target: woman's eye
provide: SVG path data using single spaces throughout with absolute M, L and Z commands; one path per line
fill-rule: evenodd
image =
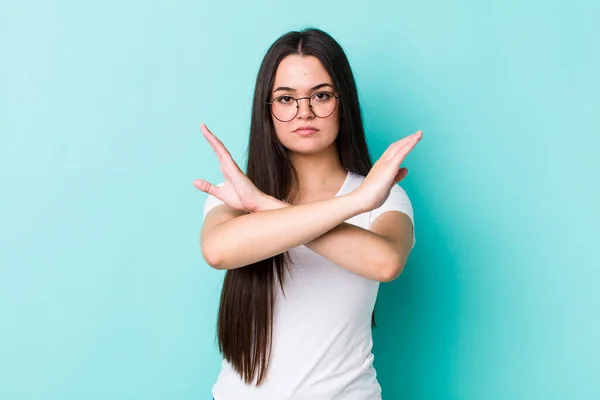
M 329 99 L 331 95 L 329 93 L 325 92 L 319 92 L 314 95 L 314 97 L 318 100 L 327 100 Z
M 278 98 L 278 102 L 283 103 L 289 103 L 291 100 L 292 99 L 291 96 L 282 96 Z

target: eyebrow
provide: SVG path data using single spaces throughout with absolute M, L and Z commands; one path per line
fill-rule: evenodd
M 281 86 L 274 90 L 273 89 L 273 93 L 277 92 L 278 91 L 287 91 L 294 92 L 297 90 L 296 89 L 288 87 Z M 327 83 L 322 83 L 318 85 L 317 85 L 310 89 L 310 91 L 311 91 L 324 87 L 328 86 L 332 88 L 334 87 L 331 84 Z

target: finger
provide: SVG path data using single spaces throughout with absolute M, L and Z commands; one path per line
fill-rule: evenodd
M 230 153 L 222 142 L 207 128 L 205 124 L 201 124 L 201 128 L 205 137 L 209 143 L 211 147 L 215 153 L 221 165 L 230 167 L 231 168 L 239 168 L 233 159 Z
M 211 195 L 216 196 L 217 193 L 219 188 L 216 186 L 202 179 L 197 179 L 193 181 L 193 185 L 200 190 Z
M 403 147 L 409 145 L 411 145 L 421 140 L 422 136 L 422 131 L 418 131 L 398 141 L 391 145 L 391 147 Z
M 417 142 L 421 139 L 422 135 L 422 131 L 418 131 L 405 137 L 391 144 L 386 150 L 383 154 L 396 153 L 397 149 Z
M 207 128 L 205 124 L 202 124 L 201 127 L 202 132 L 205 138 L 217 156 L 220 162 L 222 157 L 222 152 L 221 152 L 217 141 L 215 140 L 216 138 L 212 132 Z
M 401 168 L 400 169 L 396 175 L 394 181 L 395 184 L 401 181 L 406 177 L 408 173 L 408 169 L 405 167 Z
M 394 144 L 401 144 L 409 142 L 415 139 L 420 139 L 422 136 L 422 132 L 423 131 L 419 130 L 395 142 Z
M 226 155 L 231 156 L 225 145 L 220 140 L 220 139 L 209 130 L 205 124 L 202 124 L 202 128 L 210 142 L 215 145 L 215 147 L 219 149 L 223 155 Z
M 399 166 L 402 161 L 406 156 L 416 145 L 418 141 L 417 139 L 413 139 L 404 143 L 391 145 L 385 153 L 383 158 L 389 162 Z
M 209 132 L 209 136 L 212 140 L 212 145 L 216 152 L 222 163 L 229 166 L 229 167 L 239 169 L 239 167 L 226 147 L 216 136 L 205 126 L 205 129 Z
M 219 147 L 220 147 L 223 152 L 229 155 L 230 155 L 229 151 L 228 150 L 222 141 L 215 135 L 211 133 L 212 137 L 218 146 Z
M 203 134 L 208 143 L 217 156 L 218 159 L 221 160 L 220 155 L 217 149 L 215 142 L 211 133 L 206 127 L 204 124 L 201 124 L 201 131 Z
M 408 140 L 404 141 L 404 140 L 397 142 L 390 146 L 390 151 L 394 158 L 399 155 L 403 157 L 407 155 L 416 145 L 420 141 L 422 137 L 422 132 L 418 130 L 415 134 L 408 136 Z

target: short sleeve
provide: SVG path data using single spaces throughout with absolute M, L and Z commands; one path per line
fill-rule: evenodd
M 211 209 L 217 206 L 225 203 L 216 197 L 212 195 L 208 194 L 204 204 L 203 221 L 205 220 L 206 216 Z M 223 182 L 217 185 L 217 186 L 221 187 L 225 184 Z
M 398 211 L 404 213 L 410 218 L 413 225 L 413 241 L 411 249 L 414 248 L 416 241 L 414 219 L 413 208 L 410 200 L 404 189 L 396 183 L 392 188 L 389 196 L 382 206 L 369 212 L 369 227 L 378 216 L 388 211 Z

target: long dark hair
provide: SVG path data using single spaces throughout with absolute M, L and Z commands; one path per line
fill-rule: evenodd
M 317 57 L 332 79 L 332 83 L 339 93 L 340 121 L 336 143 L 341 165 L 348 170 L 366 176 L 372 167 L 372 163 L 366 142 L 355 81 L 347 58 L 342 48 L 330 35 L 319 29 L 310 28 L 305 30 L 288 32 L 275 41 L 264 56 L 257 77 L 253 101 L 248 152 L 247 175 L 262 192 L 281 200 L 293 197 L 297 190 L 297 173 L 288 156 L 286 149 L 277 139 L 268 103 L 278 65 L 287 55 L 304 55 Z M 217 327 L 219 350 L 247 384 L 257 378 L 256 385 L 260 385 L 265 379 L 270 357 L 276 280 L 283 290 L 284 269 L 290 265 L 289 252 L 284 252 L 273 257 L 239 268 L 227 270 L 221 296 Z M 374 312 L 371 326 L 375 326 Z

